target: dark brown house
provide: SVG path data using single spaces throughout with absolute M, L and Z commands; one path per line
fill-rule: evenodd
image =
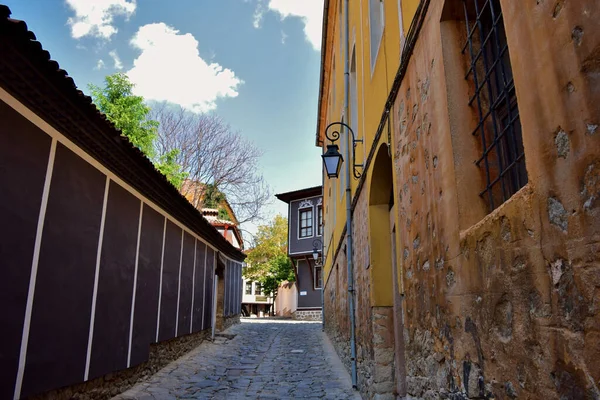
M 3 275 L 0 281 L 0 399 L 22 398 L 90 380 L 147 362 L 151 344 L 205 331 L 215 324 L 213 308 L 215 274 L 219 275 L 217 314 L 227 319 L 240 313 L 242 252 L 227 241 L 100 112 L 42 47 L 23 21 L 10 19 L 10 9 L 0 5 L 0 269 Z
M 321 257 L 323 228 L 322 219 L 322 186 L 318 186 L 275 195 L 278 199 L 288 204 L 288 254 L 292 261 L 296 272 L 298 297 L 297 308 L 293 315 L 297 319 L 321 319 L 322 301 L 322 266 Z M 315 249 L 318 254 L 317 261 L 313 256 Z

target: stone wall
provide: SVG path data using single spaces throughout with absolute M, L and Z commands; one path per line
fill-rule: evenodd
M 296 310 L 293 314 L 293 319 L 297 320 L 316 321 L 321 321 L 322 319 L 322 311 L 320 310 Z
M 371 303 L 367 184 L 358 197 L 354 211 L 354 269 L 357 345 L 358 387 L 365 398 L 394 398 L 393 318 L 403 318 L 407 395 L 417 398 L 534 398 L 557 399 L 600 398 L 600 139 L 600 24 L 600 9 L 594 0 L 512 2 L 501 0 L 522 126 L 528 184 L 491 213 L 480 196 L 482 175 L 473 162 L 480 151 L 472 135 L 473 109 L 468 106 L 469 88 L 464 76 L 467 66 L 461 55 L 463 21 L 454 20 L 447 8 L 458 0 L 432 1 L 391 113 L 395 209 L 397 214 L 398 258 L 402 288 L 403 315 L 394 316 L 391 307 L 374 307 Z M 345 245 L 341 245 L 325 287 L 325 328 L 348 370 L 350 363 Z
M 198 346 L 204 340 L 210 337 L 210 330 L 203 331 L 150 345 L 150 355 L 149 360 L 135 367 L 109 374 L 99 378 L 91 380 L 81 384 L 55 390 L 29 398 L 33 400 L 101 400 L 108 399 L 127 390 L 138 382 L 147 379 L 171 362 L 181 357 Z
M 219 331 L 223 331 L 236 324 L 239 324 L 241 315 L 239 314 L 233 316 L 227 317 L 223 317 L 221 325 L 221 328 L 219 328 Z
M 405 291 L 407 383 L 410 396 L 434 399 L 445 393 L 460 393 L 472 398 L 600 398 L 600 365 L 594 355 L 600 354 L 600 194 L 600 135 L 596 132 L 600 115 L 600 68 L 600 28 L 594 22 L 600 15 L 596 2 L 591 0 L 519 2 L 501 1 L 518 101 L 529 184 L 489 214 L 479 194 L 481 186 L 480 170 L 471 163 L 479 151 L 474 146 L 472 109 L 464 106 L 469 92 L 464 75 L 468 65 L 459 61 L 460 30 L 465 22 L 448 19 L 441 12 L 452 0 L 432 3 L 395 104 L 395 168 L 399 225 L 405 227 L 400 238 Z

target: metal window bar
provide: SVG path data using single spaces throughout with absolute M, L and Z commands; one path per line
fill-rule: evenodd
M 478 123 L 472 135 L 480 135 L 482 147 L 482 155 L 476 162 L 476 166 L 485 168 L 486 187 L 479 195 L 486 199 L 491 212 L 527 183 L 519 114 L 505 34 L 502 14 L 498 0 L 463 0 L 467 37 L 462 53 L 469 51 L 470 64 L 464 79 L 472 79 L 474 86 L 474 93 L 467 104 L 476 107 Z

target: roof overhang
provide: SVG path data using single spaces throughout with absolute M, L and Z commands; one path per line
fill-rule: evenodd
M 307 198 L 311 197 L 322 196 L 322 186 L 316 186 L 314 187 L 306 188 L 284 193 L 274 195 L 280 200 L 284 202 L 289 204 L 291 201 L 299 199 Z
M 330 0 L 324 0 L 323 20 L 322 27 L 321 61 L 320 68 L 319 94 L 318 101 L 316 136 L 316 140 L 315 144 L 317 147 L 321 147 L 323 143 L 321 132 L 322 127 L 324 123 L 325 114 L 323 110 L 324 105 L 323 98 L 325 94 L 325 88 L 329 78 L 325 76 L 326 66 L 331 62 L 327 45 L 329 36 L 328 33 L 329 26 L 328 22 L 329 18 L 328 14 L 329 12 L 329 6 Z M 325 82 L 326 78 L 327 82 Z
M 94 105 L 91 98 L 78 89 L 72 78 L 53 60 L 24 22 L 10 18 L 10 8 L 0 4 L 0 72 L 0 86 L 46 122 L 137 191 L 212 245 L 219 253 L 237 261 L 243 261 L 246 255 L 225 239 L 202 215 L 154 166 L 151 161 L 120 132 Z

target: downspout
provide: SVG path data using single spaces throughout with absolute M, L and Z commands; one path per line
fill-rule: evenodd
M 355 161 L 350 158 L 350 146 L 354 146 L 354 142 L 349 140 L 350 133 L 346 130 L 346 136 L 343 137 L 346 142 L 345 150 L 346 168 L 346 221 L 347 243 L 346 253 L 347 263 L 347 273 L 348 301 L 350 324 L 351 375 L 353 388 L 357 390 L 357 371 L 356 350 L 355 327 L 355 321 L 353 277 L 353 252 L 352 211 L 351 176 L 351 169 L 352 165 Z M 348 121 L 349 115 L 349 72 L 350 66 L 349 43 L 349 0 L 345 0 L 344 13 L 345 32 L 344 67 L 344 115 Z
M 321 281 L 322 279 L 321 288 L 321 294 L 322 328 L 322 332 L 326 331 L 325 330 L 325 313 L 324 302 L 325 280 L 324 274 L 325 272 L 325 232 L 323 227 L 322 231 L 321 242 Z M 322 193 L 321 197 L 322 205 L 322 221 L 324 221 L 324 203 L 323 203 L 325 188 L 325 182 L 324 173 L 322 173 Z M 324 151 L 324 146 L 322 149 L 322 154 Z M 326 18 L 326 16 L 323 17 Z

